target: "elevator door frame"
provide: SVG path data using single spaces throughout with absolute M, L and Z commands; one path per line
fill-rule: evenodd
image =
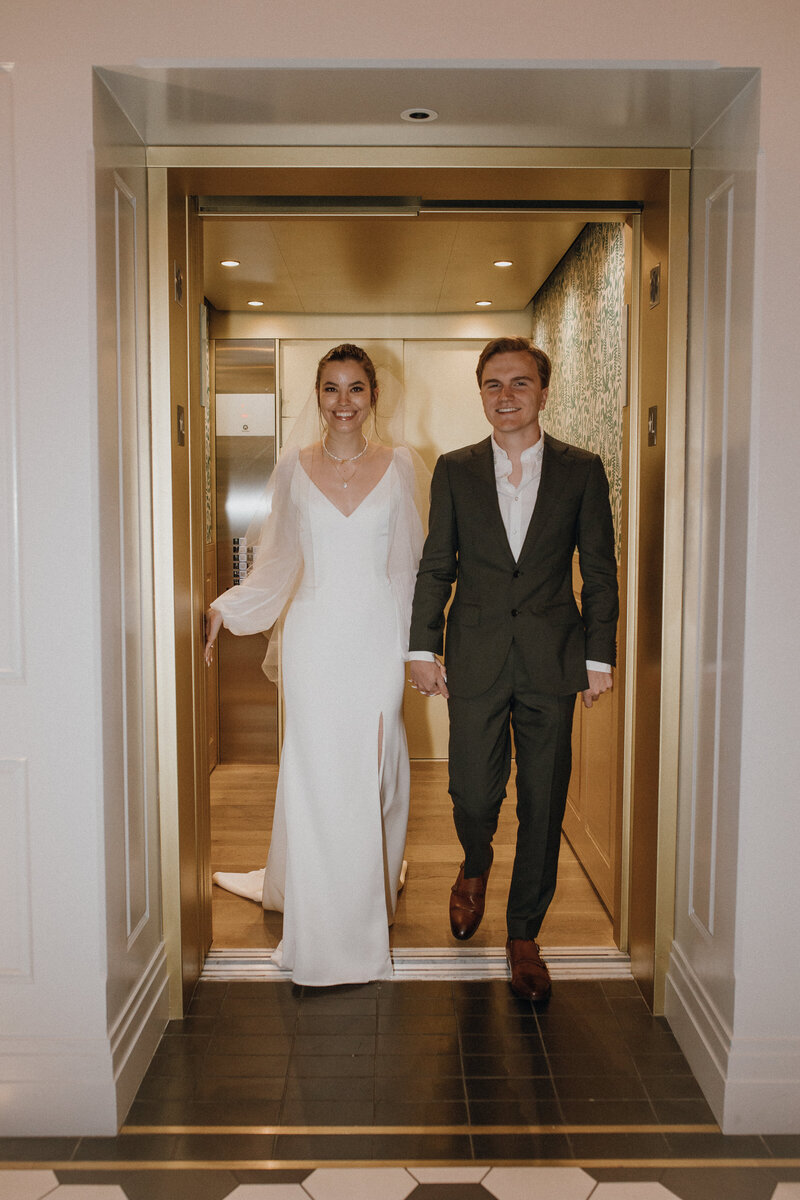
M 379 148 L 382 166 L 411 167 L 420 173 L 441 167 L 496 167 L 504 172 L 534 167 L 568 172 L 585 167 L 668 172 L 668 278 L 666 360 L 663 578 L 660 661 L 661 683 L 658 699 L 659 748 L 652 776 L 657 786 L 654 941 L 652 971 L 643 981 L 657 1012 L 661 1008 L 674 916 L 675 840 L 677 797 L 680 638 L 682 595 L 684 441 L 685 420 L 688 192 L 689 151 L 575 150 L 571 156 L 539 149 L 526 151 L 486 148 L 415 151 L 411 163 L 403 148 Z M 626 646 L 626 683 L 622 860 L 623 889 L 621 945 L 628 941 L 628 864 L 630 860 L 631 796 L 634 769 L 633 752 L 636 729 L 637 602 L 639 519 L 638 471 L 640 458 L 639 337 L 631 337 L 628 592 Z M 276 171 L 319 166 L 320 152 L 312 148 L 264 148 L 256 167 L 252 147 L 245 150 L 238 165 L 232 149 L 162 147 L 149 150 L 151 232 L 151 290 L 167 292 L 172 270 L 164 236 L 168 169 L 177 168 L 197 174 L 212 172 L 222 160 L 226 169 L 241 167 Z M 165 891 L 165 934 L 172 971 L 179 970 L 182 957 L 180 918 L 181 859 L 175 827 L 163 822 L 162 871 Z M 160 421 L 154 419 L 154 440 L 171 425 L 174 397 L 170 396 L 168 373 L 169 349 L 155 319 L 151 320 L 153 407 L 161 413 Z M 377 149 L 325 147 L 325 166 L 333 169 L 374 167 Z M 164 447 L 154 458 L 154 495 L 162 523 L 168 518 L 163 506 L 172 486 L 164 478 Z M 168 645 L 174 614 L 156 612 L 163 631 L 161 665 L 174 668 Z M 160 670 L 160 702 L 169 706 L 169 691 L 175 692 L 169 671 Z M 180 988 L 171 988 L 173 1011 L 178 1012 Z M 206 888 L 200 888 L 200 904 L 210 903 Z M 201 960 L 209 946 L 195 948 Z

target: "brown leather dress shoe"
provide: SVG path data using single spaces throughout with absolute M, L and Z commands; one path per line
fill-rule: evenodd
M 453 936 L 459 940 L 466 940 L 473 936 L 479 926 L 484 913 L 486 886 L 491 867 L 481 875 L 473 878 L 464 878 L 462 862 L 456 881 L 451 890 L 449 909 L 450 923 Z
M 538 1001 L 547 999 L 551 993 L 551 981 L 547 967 L 541 957 L 539 946 L 534 939 L 510 938 L 506 944 L 506 956 L 511 973 L 511 986 L 514 993 L 522 998 Z

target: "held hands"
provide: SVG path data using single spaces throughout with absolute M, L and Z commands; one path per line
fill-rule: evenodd
M 446 685 L 446 676 L 443 665 L 438 661 L 411 660 L 408 665 L 411 686 L 425 696 L 441 695 L 446 698 L 450 696 Z
M 204 620 L 205 636 L 206 640 L 204 654 L 204 659 L 207 666 L 211 666 L 213 659 L 213 647 L 222 623 L 222 617 L 220 613 L 213 609 L 208 609 L 205 614 Z
M 446 683 L 446 675 L 442 665 L 437 659 L 433 662 L 413 660 L 409 664 L 409 674 L 411 686 L 426 696 L 443 695 L 446 699 L 449 695 Z M 603 693 L 613 689 L 613 673 L 588 670 L 589 687 L 582 692 L 583 705 L 590 709 Z
M 582 692 L 583 705 L 587 708 L 591 708 L 594 702 L 597 701 L 602 693 L 611 690 L 613 686 L 613 677 L 612 673 L 589 670 L 588 675 L 589 687 Z

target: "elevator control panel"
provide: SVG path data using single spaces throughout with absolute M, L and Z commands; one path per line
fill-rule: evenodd
M 253 547 L 247 545 L 246 537 L 234 537 L 232 541 L 233 549 L 233 586 L 239 585 L 244 581 L 253 563 Z

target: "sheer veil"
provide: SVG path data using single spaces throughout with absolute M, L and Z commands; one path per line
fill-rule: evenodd
M 410 456 L 414 473 L 414 499 L 423 527 L 427 529 L 427 520 L 431 474 L 420 456 L 407 442 L 405 436 L 405 399 L 403 390 L 395 374 L 386 368 L 379 365 L 376 369 L 378 388 L 378 398 L 376 406 L 364 427 L 364 433 L 369 439 L 392 449 L 405 449 Z M 282 417 L 283 434 L 278 459 L 278 463 L 297 455 L 302 448 L 321 440 L 325 430 L 325 424 L 320 414 L 316 391 L 313 387 L 296 417 Z M 257 548 L 269 541 L 271 517 L 277 470 L 277 466 L 263 492 L 246 532 L 246 543 L 257 555 Z
M 283 615 L 304 574 L 296 506 L 292 499 L 292 488 L 311 484 L 305 473 L 295 473 L 300 449 L 321 440 L 325 427 L 318 409 L 316 390 L 312 391 L 295 419 L 284 418 L 284 427 L 288 426 L 275 467 L 246 532 L 247 547 L 253 547 L 253 563 L 246 582 L 224 594 L 226 603 L 220 603 L 226 626 L 236 632 L 255 632 L 253 625 L 258 610 L 262 623 L 259 627 L 270 640 L 262 668 L 271 680 L 280 682 L 280 631 Z M 388 571 L 397 604 L 399 624 L 406 649 L 411 603 L 427 517 L 431 475 L 420 456 L 405 441 L 405 409 L 403 391 L 397 378 L 384 368 L 377 367 L 378 395 L 376 407 L 363 428 L 367 438 L 393 450 L 398 492 L 390 534 Z M 264 629 L 265 612 L 271 628 Z

